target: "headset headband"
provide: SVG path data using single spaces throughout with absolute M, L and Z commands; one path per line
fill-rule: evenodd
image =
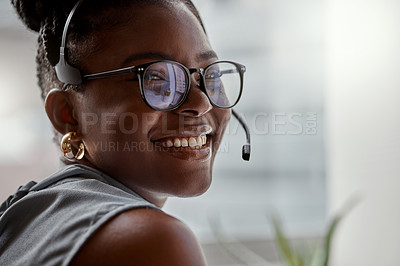
M 59 62 L 56 64 L 55 69 L 57 77 L 60 81 L 66 84 L 78 85 L 82 83 L 82 77 L 81 73 L 79 69 L 72 66 L 67 62 L 68 54 L 68 50 L 66 47 L 66 41 L 69 25 L 74 14 L 76 10 L 81 4 L 84 0 L 79 0 L 75 5 L 71 11 L 66 21 L 63 32 L 61 44 L 60 49 L 60 55 Z

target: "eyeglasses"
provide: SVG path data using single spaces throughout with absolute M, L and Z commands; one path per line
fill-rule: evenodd
M 204 68 L 188 68 L 178 62 L 170 61 L 156 61 L 140 65 L 99 73 L 84 75 L 82 79 L 87 80 L 97 79 L 129 74 L 137 74 L 138 78 L 141 95 L 146 104 L 154 110 L 163 111 L 169 111 L 179 108 L 183 103 L 187 97 L 191 86 L 191 78 L 193 73 L 198 73 L 199 77 L 197 85 L 207 96 L 213 106 L 224 109 L 232 108 L 239 100 L 241 96 L 243 85 L 243 77 L 246 70 L 246 66 L 230 61 L 221 61 L 215 62 Z

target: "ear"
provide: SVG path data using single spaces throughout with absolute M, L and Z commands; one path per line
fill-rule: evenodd
M 72 131 L 77 129 L 78 123 L 73 116 L 73 105 L 69 96 L 68 92 L 58 89 L 52 89 L 46 97 L 45 102 L 45 109 L 46 113 L 52 124 L 55 129 L 62 134 Z

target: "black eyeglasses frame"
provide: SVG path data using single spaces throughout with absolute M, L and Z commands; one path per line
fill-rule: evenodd
M 216 61 L 209 65 L 204 68 L 187 68 L 182 64 L 178 62 L 167 60 L 159 60 L 139 65 L 113 70 L 91 74 L 87 74 L 82 77 L 83 81 L 87 81 L 92 80 L 117 76 L 129 74 L 136 74 L 139 81 L 139 85 L 141 96 L 144 102 L 151 108 L 158 111 L 169 111 L 174 110 L 180 107 L 185 101 L 189 93 L 191 86 L 191 78 L 192 74 L 197 73 L 200 75 L 200 84 L 196 84 L 199 88 L 202 91 L 206 94 L 211 104 L 215 107 L 222 109 L 229 109 L 236 105 L 240 99 L 242 93 L 244 81 L 244 74 L 246 70 L 245 66 L 239 63 L 231 61 Z M 144 80 L 144 74 L 147 68 L 152 65 L 160 62 L 175 64 L 181 67 L 185 72 L 187 82 L 184 96 L 182 98 L 176 105 L 169 108 L 162 109 L 152 106 L 147 100 L 144 94 L 144 90 L 143 86 Z M 237 99 L 234 103 L 227 107 L 218 105 L 213 102 L 207 92 L 205 84 L 205 74 L 209 68 L 220 63 L 229 63 L 235 66 L 238 71 L 240 78 L 240 89 L 239 94 Z

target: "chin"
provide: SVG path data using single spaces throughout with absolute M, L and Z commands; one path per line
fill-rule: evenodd
M 199 175 L 195 175 L 195 177 L 189 177 L 184 184 L 181 185 L 179 191 L 176 191 L 175 195 L 174 196 L 186 198 L 184 197 L 194 197 L 199 196 L 205 193 L 209 188 L 211 184 L 212 179 L 212 175 L 207 173 L 208 174 Z

